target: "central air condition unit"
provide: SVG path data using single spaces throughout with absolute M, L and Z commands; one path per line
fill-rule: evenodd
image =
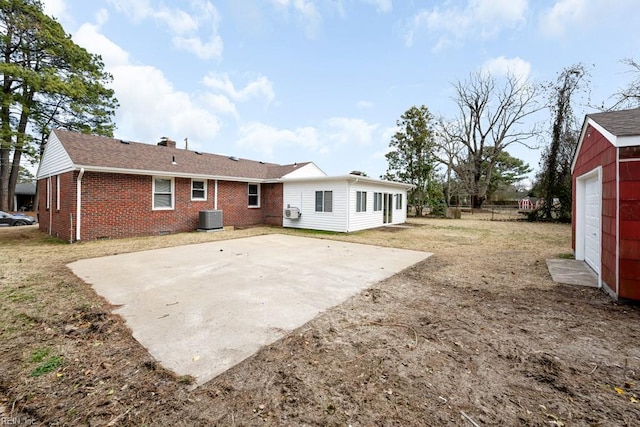
M 210 210 L 206 211 L 199 211 L 199 224 L 198 231 L 214 231 L 223 229 L 222 211 L 218 210 Z
M 299 219 L 301 215 L 299 208 L 295 207 L 288 207 L 284 209 L 284 217 L 288 219 Z

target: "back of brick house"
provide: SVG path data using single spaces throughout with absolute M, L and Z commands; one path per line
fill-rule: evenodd
M 308 167 L 314 172 L 315 165 L 308 163 L 281 165 L 178 149 L 173 141 L 164 138 L 158 145 L 145 144 L 57 130 L 50 137 L 38 172 L 39 216 L 40 229 L 53 236 L 69 241 L 132 237 L 192 231 L 198 229 L 199 211 L 222 210 L 224 226 L 281 225 L 283 184 L 279 181 L 284 175 Z

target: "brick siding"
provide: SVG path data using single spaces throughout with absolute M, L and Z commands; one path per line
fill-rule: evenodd
M 174 210 L 153 210 L 153 177 L 149 176 L 90 172 L 86 172 L 82 179 L 81 240 L 93 240 L 103 238 L 120 238 L 193 231 L 197 229 L 200 211 L 214 209 L 215 180 L 207 181 L 207 197 L 205 201 L 191 201 L 191 178 L 174 178 Z M 265 224 L 282 225 L 282 184 L 261 184 L 260 208 L 249 208 L 247 182 L 218 181 L 218 209 L 223 211 L 223 222 L 225 226 L 245 226 Z M 51 213 L 46 207 L 47 179 L 39 180 L 39 215 L 40 229 L 64 240 L 75 239 L 75 229 L 72 231 L 71 220 L 76 226 L 76 180 L 79 172 L 71 172 L 61 175 L 61 207 L 55 210 L 55 177 L 51 177 L 52 189 Z M 48 220 L 51 214 L 51 225 Z

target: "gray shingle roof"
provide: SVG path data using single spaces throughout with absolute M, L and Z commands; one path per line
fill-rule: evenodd
M 110 138 L 67 131 L 58 129 L 54 131 L 73 162 L 77 166 L 102 168 L 108 170 L 125 170 L 147 172 L 162 172 L 171 175 L 183 175 L 190 176 L 194 175 L 252 179 L 261 180 L 277 179 L 311 162 L 300 163 L 289 165 L 282 165 L 244 159 L 231 158 L 226 156 L 136 142 L 126 141 Z
M 612 134 L 616 136 L 631 136 L 640 135 L 640 108 L 636 108 L 634 109 L 624 110 L 608 112 L 589 114 L 587 116 L 603 127 Z

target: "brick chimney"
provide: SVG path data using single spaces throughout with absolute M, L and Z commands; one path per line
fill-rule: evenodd
M 167 137 L 162 137 L 160 141 L 156 144 L 159 146 L 163 146 L 171 148 L 176 148 L 176 142 Z

